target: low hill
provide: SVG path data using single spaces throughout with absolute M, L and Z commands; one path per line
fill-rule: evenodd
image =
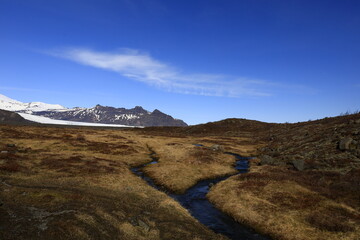
M 18 114 L 17 113 L 5 110 L 1 110 L 0 108 L 0 123 L 3 124 L 34 124 L 34 123 L 25 119 Z

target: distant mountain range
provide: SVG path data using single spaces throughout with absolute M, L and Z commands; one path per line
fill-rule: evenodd
M 179 119 L 175 119 L 171 116 L 164 113 L 156 109 L 152 112 L 146 110 L 139 106 L 131 109 L 119 108 L 97 105 L 91 108 L 82 108 L 78 107 L 70 109 L 57 104 L 50 104 L 39 102 L 23 103 L 0 94 L 0 109 L 2 109 L 19 113 L 24 113 L 22 116 L 26 118 L 29 114 L 39 116 L 46 117 L 51 119 L 81 122 L 124 125 L 131 126 L 188 126 L 185 122 Z M 38 119 L 36 118 L 30 117 L 33 119 Z

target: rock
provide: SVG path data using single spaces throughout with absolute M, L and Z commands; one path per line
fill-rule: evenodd
M 211 149 L 215 151 L 223 151 L 224 150 L 222 146 L 217 144 L 215 144 L 211 146 Z
M 150 230 L 150 226 L 143 221 L 139 219 L 138 220 L 138 225 L 141 227 L 147 232 Z
M 19 149 L 18 152 L 21 153 L 27 153 L 28 152 L 27 149 Z
M 17 145 L 13 144 L 7 144 L 7 147 L 15 147 Z
M 151 215 L 151 213 L 147 211 L 144 211 L 143 214 L 149 216 Z
M 138 226 L 138 222 L 136 218 L 137 217 L 131 217 L 129 221 L 131 225 L 136 226 Z
M 360 119 L 358 119 L 354 121 L 356 125 L 357 124 L 360 124 Z
M 208 187 L 209 185 L 209 189 L 210 188 L 214 186 L 214 183 L 209 183 Z
M 132 187 L 127 186 L 126 188 L 125 186 L 125 190 L 130 191 L 134 190 L 132 188 Z
M 297 169 L 299 171 L 303 171 L 304 169 L 304 160 L 302 159 L 294 159 L 292 162 L 292 163 L 296 170 Z
M 353 140 L 351 137 L 347 137 L 343 138 L 341 141 L 340 139 L 339 145 L 339 149 L 343 151 L 347 150 L 354 149 L 354 144 L 352 144 Z
M 0 203 L 0 207 L 3 206 L 3 202 L 1 200 Z
M 0 153 L 3 154 L 8 154 L 8 151 L 1 151 Z
M 268 155 L 264 155 L 259 159 L 261 159 L 260 164 L 261 165 L 274 165 L 275 163 L 275 159 L 272 157 Z

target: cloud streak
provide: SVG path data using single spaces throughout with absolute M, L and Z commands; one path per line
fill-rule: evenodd
M 149 54 L 144 53 L 131 49 L 124 49 L 114 53 L 100 52 L 82 48 L 74 48 L 70 49 L 64 49 L 51 52 L 51 55 L 71 60 L 81 64 L 119 73 L 121 75 L 130 79 L 142 82 L 166 91 L 187 94 L 211 96 L 239 97 L 244 96 L 271 96 L 271 88 L 276 87 L 275 83 L 238 77 L 233 77 L 224 75 L 204 74 L 188 74 L 182 72 L 170 65 L 152 58 Z

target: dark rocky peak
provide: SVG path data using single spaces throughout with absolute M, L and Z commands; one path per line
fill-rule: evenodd
M 115 109 L 115 108 L 107 106 L 103 106 L 99 104 L 98 104 L 93 108 L 97 110 L 107 111 L 111 111 Z
M 98 104 L 93 108 L 96 109 L 101 109 L 105 107 L 99 104 Z
M 167 115 L 165 114 L 157 109 L 156 109 L 150 114 L 153 115 Z
M 138 114 L 144 114 L 149 113 L 147 111 L 140 106 L 136 106 L 136 107 L 129 110 L 132 112 Z

